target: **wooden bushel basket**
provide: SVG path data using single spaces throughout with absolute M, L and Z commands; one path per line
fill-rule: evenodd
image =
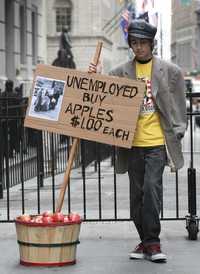
M 15 223 L 16 224 L 17 240 L 19 245 L 20 259 L 20 264 L 28 266 L 61 266 L 76 263 L 76 248 L 79 241 L 79 236 L 81 221 L 65 223 L 48 223 L 50 224 L 42 223 L 30 223 L 24 222 L 16 218 Z

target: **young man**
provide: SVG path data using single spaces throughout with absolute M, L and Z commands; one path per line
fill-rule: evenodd
M 143 20 L 138 19 L 131 22 L 128 29 L 128 43 L 135 56 L 133 60 L 120 66 L 111 72 L 112 75 L 142 80 L 146 82 L 146 89 L 137 124 L 132 147 L 131 149 L 117 148 L 117 173 L 123 173 L 128 171 L 131 193 L 131 211 L 132 217 L 140 238 L 140 243 L 130 254 L 130 259 L 141 259 L 146 258 L 155 262 L 166 262 L 166 255 L 162 253 L 159 236 L 161 229 L 159 216 L 161 207 L 162 187 L 162 175 L 166 164 L 169 157 L 175 170 L 183 166 L 183 157 L 181 149 L 181 140 L 185 133 L 187 120 L 186 117 L 186 104 L 184 90 L 184 80 L 180 68 L 175 65 L 162 60 L 152 54 L 154 46 L 154 39 L 157 30 L 155 27 Z M 167 157 L 166 149 L 169 156 Z
M 131 149 L 117 148 L 116 173 L 123 173 L 128 172 L 130 182 L 131 200 L 131 214 L 140 238 L 140 242 L 133 251 L 129 254 L 131 259 L 143 259 L 145 258 L 154 262 L 166 262 L 166 255 L 162 253 L 159 235 L 161 231 L 160 218 L 162 191 L 162 177 L 165 165 L 170 162 L 170 166 L 175 170 L 180 169 L 184 163 L 181 147 L 181 140 L 184 135 L 187 126 L 186 107 L 186 103 L 184 89 L 184 80 L 180 68 L 174 64 L 169 63 L 153 55 L 154 40 L 157 30 L 154 26 L 141 19 L 131 21 L 128 30 L 128 43 L 135 56 L 134 59 L 122 65 L 110 72 L 111 75 L 128 78 L 142 80 L 146 82 L 146 89 L 137 124 Z M 89 72 L 96 72 L 96 68 L 91 65 Z

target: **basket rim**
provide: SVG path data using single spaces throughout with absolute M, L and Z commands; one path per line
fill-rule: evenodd
M 45 223 L 40 223 L 28 222 L 21 220 L 20 221 L 20 216 L 19 216 L 14 219 L 15 224 L 17 224 L 33 227 L 49 227 L 64 226 L 71 225 L 80 224 L 82 223 L 82 219 L 80 217 L 80 220 L 63 222 L 59 222 Z M 40 215 L 29 215 L 32 217 L 38 216 Z
M 25 261 L 21 259 L 20 260 L 20 264 L 26 266 L 60 266 L 71 265 L 76 264 L 76 259 L 70 261 L 58 262 L 31 262 Z

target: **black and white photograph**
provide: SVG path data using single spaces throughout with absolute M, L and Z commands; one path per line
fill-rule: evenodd
M 53 120 L 57 121 L 58 119 L 62 103 L 65 82 L 60 80 L 57 80 L 39 76 L 37 76 L 35 82 L 30 109 L 29 112 L 29 116 L 45 119 Z

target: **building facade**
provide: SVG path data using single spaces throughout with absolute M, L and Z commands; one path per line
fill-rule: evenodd
M 103 72 L 107 73 L 112 68 L 130 59 L 132 55 L 124 38 L 120 25 L 121 14 L 128 3 L 136 4 L 134 0 L 62 0 L 1 0 L 0 5 L 0 31 L 1 35 L 0 46 L 0 56 L 1 60 L 0 67 L 0 89 L 3 91 L 6 79 L 12 79 L 16 85 L 23 82 L 24 90 L 24 96 L 29 96 L 33 78 L 33 73 L 37 63 L 43 63 L 52 64 L 57 55 L 62 27 L 68 25 L 73 54 L 77 69 L 86 70 L 94 54 L 96 46 L 98 41 L 103 41 L 103 46 L 101 60 L 103 67 Z
M 37 63 L 46 63 L 46 40 L 45 11 L 45 0 L 1 0 L 0 5 L 0 32 L 1 36 L 0 43 L 0 88 L 2 92 L 4 90 L 5 82 L 8 79 L 14 81 L 15 86 L 19 83 L 23 83 L 23 95 L 26 96 L 30 94 L 30 89 L 32 82 L 34 69 Z
M 63 25 L 68 25 L 69 32 L 72 44 L 72 50 L 77 69 L 87 70 L 89 64 L 94 53 L 98 41 L 103 41 L 103 48 L 101 56 L 104 72 L 106 72 L 115 66 L 127 60 L 128 60 L 128 46 L 123 36 L 119 23 L 122 11 L 127 1 L 111 0 L 110 1 L 104 0 L 72 0 L 74 1 L 66 0 L 50 0 L 46 2 L 47 6 L 47 61 L 50 65 L 56 57 L 59 46 L 59 39 Z
M 171 41 L 171 55 L 172 61 L 179 65 L 183 70 L 186 74 L 191 73 L 200 72 L 200 0 L 185 1 L 177 0 L 172 0 L 172 18 Z

